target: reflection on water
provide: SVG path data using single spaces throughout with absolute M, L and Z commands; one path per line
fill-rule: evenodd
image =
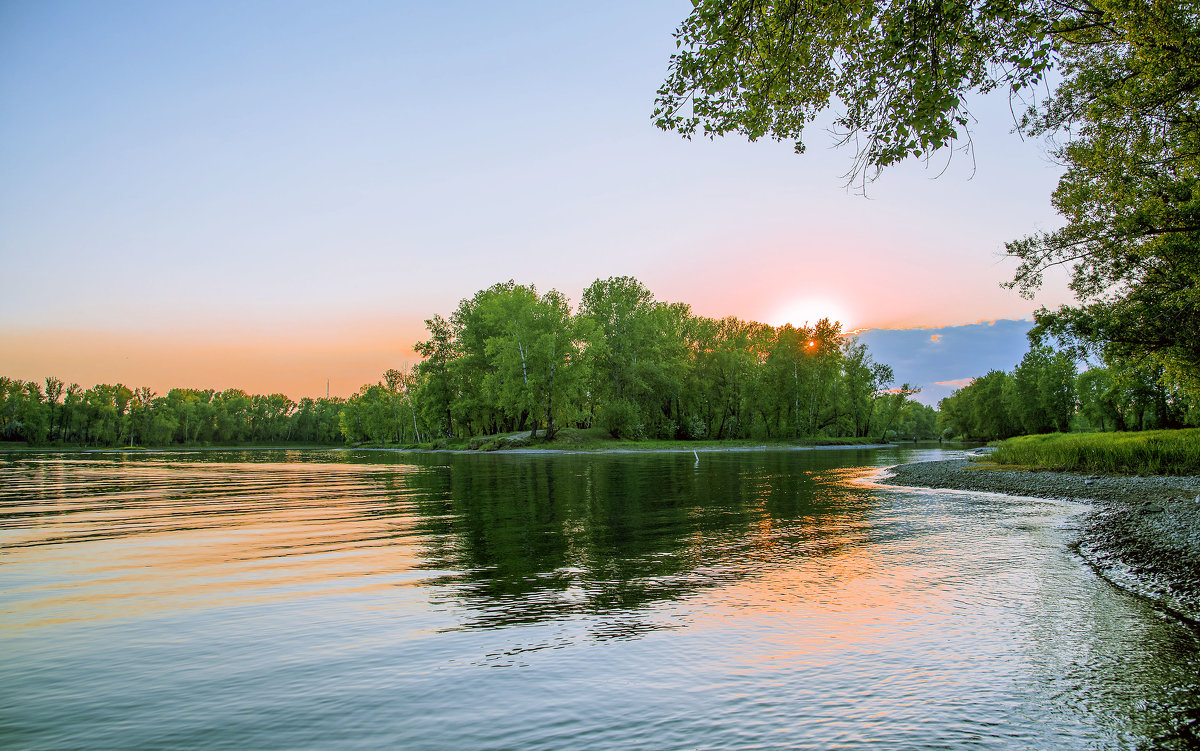
M 894 449 L 709 453 L 584 455 L 402 455 L 385 452 L 206 452 L 129 455 L 0 454 L 0 748 L 101 748 L 782 748 L 874 747 L 1192 748 L 1200 716 L 1200 643 L 1195 632 L 1098 579 L 1067 551 L 1077 508 L 1041 500 L 881 487 L 860 481 L 877 467 L 936 453 Z

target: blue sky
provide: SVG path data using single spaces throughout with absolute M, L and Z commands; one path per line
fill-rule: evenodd
M 652 101 L 674 47 L 671 34 L 691 3 L 151 3 L 0 3 L 0 255 L 13 280 L 0 300 L 0 370 L 15 377 L 143 381 L 163 377 L 155 351 L 200 374 L 215 357 L 232 385 L 299 396 L 322 391 L 328 376 L 341 394 L 357 389 L 363 375 L 410 359 L 425 317 L 448 311 L 476 290 L 506 278 L 561 290 L 574 300 L 593 279 L 629 273 L 664 299 L 688 302 L 701 314 L 782 322 L 830 314 L 852 327 L 943 326 L 1026 316 L 1038 305 L 1068 301 L 1062 279 L 1051 279 L 1039 301 L 1026 301 L 999 287 L 1013 268 L 999 256 L 1004 241 L 1058 224 L 1048 200 L 1058 173 L 1040 147 L 1012 136 L 1009 103 L 1001 98 L 976 103 L 975 158 L 956 156 L 946 171 L 912 162 L 890 171 L 862 198 L 842 185 L 851 154 L 830 150 L 831 138 L 815 126 L 805 156 L 793 156 L 790 145 L 729 139 L 689 142 L 650 125 Z
M 1032 328 L 1032 321 L 1016 320 L 994 320 L 949 327 L 905 329 L 901 330 L 873 329 L 860 334 L 860 341 L 868 346 L 874 361 L 890 364 L 895 372 L 895 387 L 908 382 L 922 390 L 913 398 L 931 406 L 957 389 L 992 370 L 1013 371 L 1028 350 L 1027 332 Z

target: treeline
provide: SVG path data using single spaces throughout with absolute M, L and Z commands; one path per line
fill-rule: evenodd
M 1035 343 L 1012 372 L 992 371 L 939 402 L 939 422 L 946 435 L 975 440 L 996 440 L 1020 435 L 1058 432 L 1131 431 L 1180 428 L 1200 424 L 1200 401 L 1177 381 L 1172 381 L 1162 365 L 1148 359 L 1135 360 L 1106 355 L 1100 365 L 1079 370 L 1079 353 L 1073 349 L 1056 350 L 1048 345 Z
M 589 285 L 575 311 L 561 293 L 505 282 L 465 298 L 448 318 L 437 315 L 426 321 L 429 337 L 415 346 L 423 361 L 405 371 L 390 369 L 378 383 L 365 385 L 348 399 L 303 399 L 296 403 L 281 394 L 251 395 L 239 390 L 172 389 L 164 396 L 119 384 L 83 388 L 48 377 L 43 383 L 0 378 L 0 439 L 42 444 L 137 445 L 268 443 L 375 443 L 443 445 L 450 439 L 523 431 L 550 438 L 562 427 L 599 428 L 614 438 L 665 439 L 935 438 L 939 430 L 935 410 L 908 398 L 917 391 L 906 384 L 894 389 L 892 368 L 873 361 L 865 346 L 843 335 L 840 323 L 823 319 L 814 325 L 777 327 L 730 317 L 720 320 L 694 315 L 687 304 L 660 302 L 636 279 L 618 276 Z
M 917 391 L 907 385 L 892 389 L 893 369 L 872 360 L 865 346 L 843 335 L 840 323 L 823 319 L 811 326 L 775 326 L 734 318 L 714 319 L 695 315 L 687 304 L 657 301 L 645 286 L 630 276 L 595 281 L 584 292 L 576 312 L 561 293 L 508 282 L 491 286 L 462 301 L 448 319 L 438 315 L 426 321 L 429 337 L 415 346 L 423 359 L 402 386 L 416 410 L 416 421 L 429 435 L 444 437 L 526 431 L 553 435 L 562 426 L 600 427 L 613 437 L 639 439 L 790 439 L 812 437 L 937 437 L 935 411 L 907 398 Z M 377 411 L 387 418 L 387 399 L 376 398 Z
M 343 442 L 340 424 L 345 399 L 302 399 L 298 404 L 282 394 L 252 395 L 237 389 L 222 391 L 176 388 L 161 397 L 146 387 L 130 388 L 120 384 L 100 384 L 86 390 L 50 376 L 42 383 L 0 377 L 0 440 L 21 441 L 36 445 L 59 444 L 94 446 L 195 444 L 211 443 L 226 444 L 298 442 L 327 444 Z

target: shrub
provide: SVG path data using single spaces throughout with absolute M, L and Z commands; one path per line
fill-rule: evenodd
M 628 399 L 616 399 L 602 407 L 598 416 L 598 424 L 614 438 L 642 439 L 645 435 L 645 431 L 639 417 L 636 405 Z
M 680 433 L 682 438 L 697 440 L 704 439 L 707 435 L 707 427 L 703 419 L 694 415 L 684 418 L 682 423 Z

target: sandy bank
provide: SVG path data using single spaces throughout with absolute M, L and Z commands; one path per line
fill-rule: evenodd
M 1076 550 L 1111 582 L 1153 599 L 1166 608 L 1190 620 L 1200 622 L 1200 477 L 1134 477 L 1001 469 L 961 459 L 899 465 L 881 481 L 904 486 L 974 490 L 1018 495 L 1089 501 L 1092 505 L 1083 522 Z

